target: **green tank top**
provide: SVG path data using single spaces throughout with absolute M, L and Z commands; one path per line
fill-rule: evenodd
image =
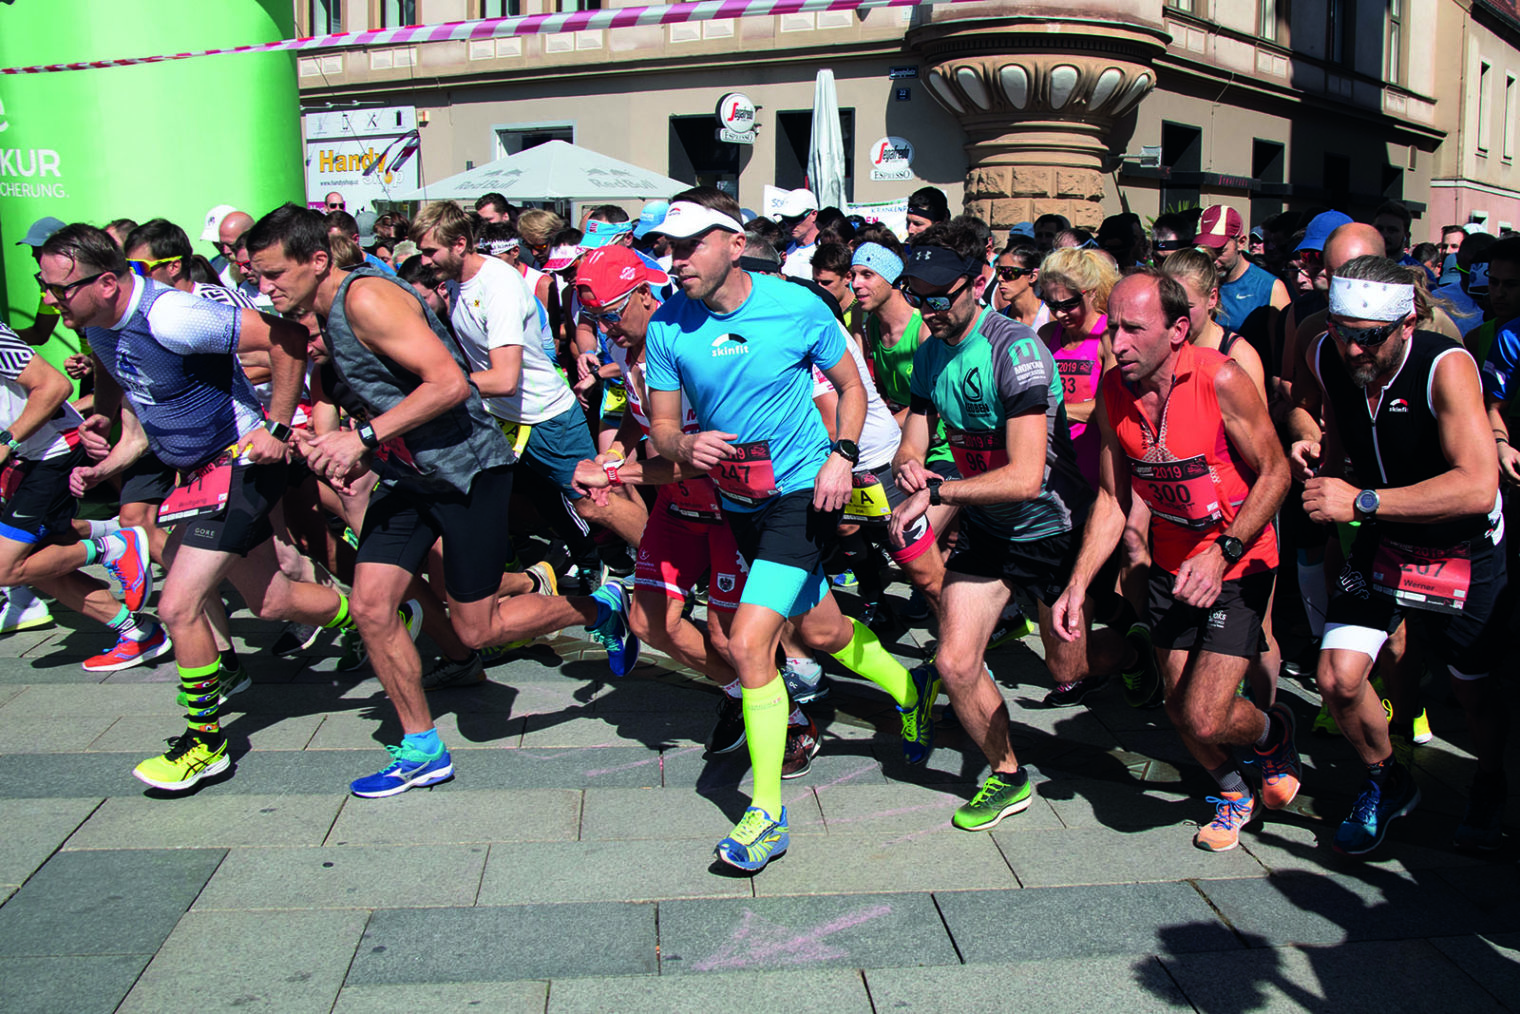
M 922 315 L 915 309 L 903 336 L 896 344 L 889 348 L 882 341 L 880 323 L 874 314 L 867 316 L 865 325 L 877 385 L 889 408 L 895 413 L 911 405 L 910 386 L 914 356 L 920 344 L 919 335 L 922 324 Z M 932 436 L 926 462 L 953 461 L 942 420 Z

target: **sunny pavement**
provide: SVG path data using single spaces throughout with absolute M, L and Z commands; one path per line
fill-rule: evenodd
M 1127 709 L 1116 686 L 1067 711 L 1040 707 L 1048 682 L 1035 636 L 988 655 L 1013 714 L 1015 745 L 1038 785 L 1033 806 L 986 834 L 960 833 L 948 821 L 986 772 L 942 702 L 938 749 L 923 768 L 901 762 L 897 718 L 884 694 L 858 680 L 835 678 L 833 696 L 812 710 L 825 744 L 809 776 L 784 783 L 792 850 L 753 879 L 714 869 L 711 848 L 743 811 L 749 782 L 745 752 L 709 759 L 701 749 L 717 704 L 716 689 L 655 658 L 615 681 L 592 644 L 568 634 L 513 653 L 481 685 L 429 695 L 459 772 L 454 782 L 380 801 L 349 797 L 346 782 L 378 768 L 400 731 L 370 673 L 337 674 L 330 644 L 299 661 L 268 656 L 275 631 L 241 613 L 233 621 L 256 685 L 228 706 L 225 723 L 238 764 L 233 775 L 178 799 L 144 791 L 129 769 L 179 728 L 172 666 L 91 676 L 77 664 L 106 640 L 65 615 L 57 628 L 0 638 L 0 1005 L 5 1014 L 238 1010 L 351 1014 L 375 1011 L 695 1011 L 776 1006 L 789 1011 L 1364 1011 L 1520 1009 L 1520 884 L 1512 841 L 1495 856 L 1464 856 L 1449 845 L 1472 769 L 1459 714 L 1438 683 L 1426 689 L 1438 740 L 1417 750 L 1426 802 L 1372 862 L 1340 860 L 1327 845 L 1357 786 L 1357 769 L 1343 740 L 1308 733 L 1318 698 L 1295 681 L 1281 687 L 1299 720 L 1307 784 L 1292 808 L 1247 831 L 1240 850 L 1214 855 L 1190 845 L 1211 789 L 1159 712 Z M 910 666 L 927 656 L 929 633 L 902 631 L 895 648 Z

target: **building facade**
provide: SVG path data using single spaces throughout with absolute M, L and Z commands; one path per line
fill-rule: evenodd
M 1053 210 L 1089 227 L 1120 209 L 1151 217 L 1166 209 L 1225 202 L 1255 221 L 1282 210 L 1333 207 L 1364 217 L 1385 199 L 1401 199 L 1415 214 L 1414 239 L 1430 238 L 1447 222 L 1482 221 L 1494 229 L 1520 221 L 1520 180 L 1513 167 L 1520 29 L 1511 0 L 1022 0 L 761 17 L 315 54 L 298 60 L 302 104 L 310 113 L 400 107 L 414 109 L 420 148 L 414 169 L 422 185 L 556 137 L 685 181 L 723 186 L 749 208 L 761 208 L 764 185 L 804 186 L 815 72 L 834 71 L 845 141 L 849 199 L 856 203 L 890 202 L 927 183 L 1001 227 Z M 552 0 L 296 0 L 298 27 L 304 32 L 344 31 L 568 9 Z M 742 92 L 758 107 L 754 144 L 720 142 L 714 112 L 720 97 Z M 882 144 L 912 157 L 881 162 Z

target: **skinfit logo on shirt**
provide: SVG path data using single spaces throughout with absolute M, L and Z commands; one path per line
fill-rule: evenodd
M 1409 409 L 1407 400 L 1402 398 L 1398 398 L 1389 403 L 1388 412 L 1408 413 Z
M 748 354 L 747 340 L 742 336 L 735 334 L 723 334 L 712 340 L 711 353 L 712 357 L 744 354 Z

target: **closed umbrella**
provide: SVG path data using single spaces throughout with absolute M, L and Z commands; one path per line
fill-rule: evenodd
M 842 207 L 846 203 L 845 184 L 845 160 L 836 85 L 832 70 L 822 69 L 817 72 L 808 159 L 808 177 L 810 188 L 817 198 L 819 207 Z

